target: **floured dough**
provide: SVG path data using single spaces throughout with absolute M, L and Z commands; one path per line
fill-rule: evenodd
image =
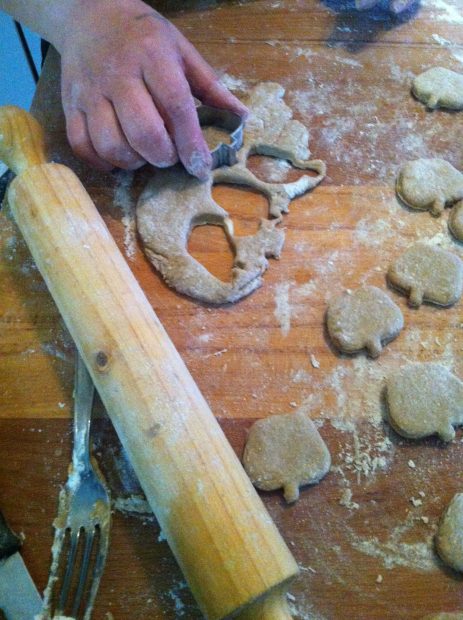
M 388 278 L 394 286 L 406 292 L 409 296 L 409 305 L 417 307 L 421 305 L 424 300 L 443 306 L 449 306 L 455 303 L 463 293 L 463 261 L 457 256 L 440 248 L 420 242 L 413 245 L 398 259 L 391 265 L 388 271 Z
M 181 293 L 205 302 L 217 304 L 236 301 L 259 287 L 261 283 L 261 277 L 267 266 L 267 256 L 279 257 L 284 241 L 284 232 L 276 228 L 276 221 L 262 220 L 257 235 L 238 237 L 233 236 L 233 225 L 226 212 L 211 197 L 212 178 L 203 183 L 193 178 L 181 166 L 160 171 L 142 193 L 137 206 L 137 220 L 138 230 L 143 242 L 146 255 L 163 276 L 167 283 Z M 214 276 L 198 261 L 191 256 L 186 248 L 192 228 L 205 224 L 211 224 L 223 227 L 231 243 L 235 256 L 231 282 L 224 282 Z
M 319 482 L 329 470 L 331 462 L 330 453 L 311 419 L 303 412 L 275 415 L 254 423 L 249 433 L 243 457 L 243 465 L 252 482 L 257 488 L 267 491 L 283 488 L 285 498 L 288 503 L 296 501 L 299 496 L 299 487 L 308 484 L 313 484 Z
M 388 409 L 388 419 L 395 430 L 402 436 L 415 439 L 437 434 L 444 441 L 452 441 L 456 435 L 453 426 L 463 424 L 463 382 L 456 377 L 444 366 L 437 363 L 414 363 L 401 368 L 389 377 L 386 384 L 386 394 Z
M 346 353 L 354 353 L 365 348 L 371 357 L 376 357 L 382 352 L 382 344 L 395 338 L 403 327 L 403 316 L 397 305 L 381 290 L 373 286 L 366 286 L 349 293 L 345 293 L 332 300 L 329 304 L 327 314 L 327 328 L 332 341 L 339 350 Z
M 448 224 L 450 230 L 457 240 L 463 241 L 463 201 L 459 201 L 453 208 L 451 212 L 449 217 Z
M 436 536 L 436 547 L 440 557 L 446 564 L 455 570 L 463 572 L 463 493 L 457 493 L 452 499 L 445 512 L 441 520 Z
M 456 202 L 463 199 L 463 175 L 448 162 L 442 159 L 421 159 L 408 162 L 400 169 L 396 183 L 396 190 L 400 199 L 409 207 L 422 210 L 428 210 L 435 216 L 440 215 L 446 206 L 451 206 Z
M 442 67 L 434 67 L 417 76 L 413 81 L 412 86 L 412 93 L 430 109 L 441 107 L 455 110 L 459 110 L 463 109 L 463 75 Z
M 238 301 L 261 285 L 263 273 L 268 265 L 267 257 L 279 257 L 284 241 L 284 232 L 276 228 L 284 213 L 288 212 L 290 201 L 318 185 L 326 174 L 325 164 L 319 160 L 310 160 L 309 135 L 304 125 L 292 119 L 292 110 L 283 102 L 284 88 L 274 83 L 261 83 L 251 90 L 248 103 L 250 114 L 244 134 L 244 143 L 238 154 L 238 162 L 230 167 L 224 166 L 213 171 L 205 182 L 201 182 L 187 174 L 181 166 L 157 171 L 140 197 L 137 206 L 137 225 L 146 255 L 163 276 L 168 284 L 182 293 L 208 303 L 219 304 Z M 234 235 L 233 224 L 227 213 L 212 198 L 212 186 L 218 183 L 229 183 L 247 186 L 264 194 L 269 199 L 269 215 L 276 219 L 262 220 L 260 228 L 255 236 L 239 237 Z M 218 279 L 187 252 L 188 237 L 193 227 L 207 224 L 222 226 L 235 254 L 231 283 L 226 283 Z M 296 168 L 314 170 L 319 173 L 315 176 L 303 174 L 297 181 L 290 183 L 269 183 L 259 180 L 247 167 L 247 159 L 252 153 L 289 160 Z M 212 143 L 218 136 L 212 131 Z

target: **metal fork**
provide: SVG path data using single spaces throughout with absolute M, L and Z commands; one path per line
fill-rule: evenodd
M 89 620 L 108 552 L 111 509 L 109 494 L 99 474 L 91 464 L 89 438 L 92 408 L 95 389 L 91 378 L 80 356 L 77 355 L 74 396 L 74 440 L 72 462 L 67 483 L 60 493 L 58 515 L 54 522 L 55 534 L 52 550 L 52 561 L 48 583 L 44 595 L 43 619 L 63 615 L 78 619 Z

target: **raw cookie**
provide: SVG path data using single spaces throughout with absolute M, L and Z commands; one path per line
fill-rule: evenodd
M 463 493 L 457 493 L 452 499 L 444 513 L 439 526 L 436 536 L 436 547 L 440 557 L 446 564 L 455 570 L 463 572 Z
M 404 437 L 416 439 L 432 435 L 437 433 L 443 441 L 450 441 L 454 439 L 455 433 L 453 426 L 463 424 L 463 383 L 445 367 L 437 363 L 414 363 L 401 368 L 389 377 L 386 384 L 386 397 L 388 408 L 388 420 L 395 430 Z
M 396 182 L 396 191 L 400 199 L 409 207 L 422 210 L 428 210 L 435 216 L 440 215 L 446 206 L 451 206 L 456 202 L 463 199 L 463 175 L 449 163 L 442 159 L 421 159 L 408 162 L 400 169 Z
M 327 314 L 327 327 L 329 335 L 337 348 L 345 353 L 355 353 L 365 348 L 371 357 L 376 357 L 382 352 L 382 344 L 395 338 L 403 327 L 403 317 L 399 308 L 383 291 L 373 286 L 366 286 L 349 293 L 345 293 L 332 300 L 329 304 Z
M 443 306 L 449 306 L 455 303 L 460 297 L 463 291 L 463 261 L 457 256 L 440 248 L 420 242 L 413 245 L 398 259 L 388 268 L 388 278 L 392 285 L 406 292 L 409 296 L 410 306 L 419 307 L 424 300 Z
M 285 498 L 288 503 L 296 501 L 299 497 L 299 487 L 308 484 L 313 484 L 319 482 L 329 470 L 331 462 L 330 454 L 312 420 L 303 412 L 275 415 L 256 421 L 250 429 L 243 457 L 243 465 L 252 482 L 257 488 L 267 491 L 283 488 Z
M 456 110 L 463 110 L 463 75 L 442 67 L 434 67 L 417 76 L 413 81 L 412 86 L 412 91 L 415 96 L 430 109 L 434 109 L 440 107 Z
M 463 201 L 459 201 L 453 208 L 451 212 L 449 217 L 448 224 L 450 230 L 457 240 L 463 241 Z

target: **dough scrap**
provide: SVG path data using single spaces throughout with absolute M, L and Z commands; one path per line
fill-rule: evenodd
M 310 160 L 309 134 L 304 125 L 292 119 L 292 110 L 283 102 L 284 88 L 278 84 L 269 82 L 259 84 L 251 90 L 248 103 L 250 114 L 245 130 L 243 146 L 238 153 L 236 164 L 230 167 L 225 166 L 212 171 L 208 179 L 202 182 L 189 175 L 179 166 L 169 169 L 158 170 L 141 195 L 137 205 L 137 225 L 146 256 L 161 273 L 169 286 L 186 295 L 211 304 L 234 302 L 249 294 L 262 284 L 262 275 L 268 265 L 267 257 L 278 258 L 284 243 L 284 232 L 276 227 L 282 220 L 282 214 L 288 212 L 290 201 L 318 185 L 326 174 L 325 163 L 319 160 Z M 246 186 L 263 193 L 269 200 L 269 216 L 276 219 L 263 220 L 255 236 L 235 237 L 232 222 L 227 213 L 212 199 L 212 186 L 218 183 L 228 183 Z M 188 239 L 193 227 L 206 224 L 217 225 L 223 227 L 235 256 L 231 282 L 222 282 L 187 252 Z M 297 181 L 290 183 L 269 183 L 259 180 L 247 167 L 247 158 L 253 154 L 260 154 L 289 160 L 296 168 L 314 170 L 319 173 L 315 176 L 303 174 Z
M 249 432 L 243 457 L 243 465 L 253 484 L 258 488 L 265 491 L 270 491 L 283 488 L 285 498 L 288 503 L 295 502 L 299 497 L 299 487 L 304 485 L 318 483 L 329 471 L 331 463 L 331 458 L 327 447 L 311 419 L 303 412 L 275 415 L 254 423 Z
M 433 67 L 418 76 L 413 80 L 412 87 L 412 91 L 416 98 L 426 105 L 430 110 L 439 107 L 455 110 L 459 110 L 463 109 L 463 75 L 443 67 Z
M 463 572 L 463 493 L 457 493 L 452 499 L 444 513 L 439 526 L 436 536 L 436 548 L 442 560 L 449 566 L 457 571 Z
M 451 206 L 463 198 L 463 174 L 456 169 L 448 162 L 439 158 L 434 159 L 420 159 L 408 162 L 399 171 L 396 183 L 396 191 L 400 199 L 409 207 L 421 210 L 429 210 L 432 215 L 439 216 L 446 206 Z
M 168 284 L 181 293 L 208 303 L 218 304 L 237 301 L 260 286 L 262 281 L 261 277 L 268 264 L 267 257 L 279 257 L 284 241 L 284 232 L 276 228 L 276 221 L 262 220 L 258 232 L 252 236 L 234 237 L 233 225 L 226 211 L 214 202 L 211 195 L 212 177 L 204 183 L 194 179 L 181 166 L 160 172 L 147 186 L 140 197 L 137 207 L 137 226 L 147 257 L 160 272 Z M 225 282 L 214 276 L 198 261 L 191 256 L 186 248 L 192 228 L 206 224 L 218 225 L 224 228 L 235 255 L 231 282 Z
M 456 239 L 463 242 L 463 201 L 459 201 L 453 208 L 450 214 L 448 222 L 449 229 Z
M 415 439 L 426 437 L 437 433 L 443 441 L 452 441 L 455 436 L 454 426 L 463 424 L 463 382 L 455 376 L 444 366 L 437 363 L 429 362 L 425 363 L 414 363 L 401 368 L 389 377 L 386 384 L 386 397 L 388 408 L 388 419 L 392 427 L 402 436 Z
M 445 250 L 425 243 L 420 242 L 413 245 L 389 267 L 388 278 L 392 285 L 406 292 L 409 296 L 409 302 L 411 306 L 418 307 L 422 304 L 424 300 L 443 306 L 449 306 L 453 304 L 461 297 L 463 290 L 463 261 L 457 256 Z
M 379 288 L 372 286 L 366 286 L 349 293 L 345 293 L 333 299 L 328 305 L 327 318 L 327 326 L 328 332 L 335 346 L 341 351 L 349 354 L 358 352 L 365 348 L 371 357 L 377 357 L 382 351 L 382 343 L 388 342 L 396 337 L 402 329 L 404 324 L 402 313 L 396 304 Z

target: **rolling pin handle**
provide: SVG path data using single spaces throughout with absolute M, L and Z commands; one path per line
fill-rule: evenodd
M 2 106 L 0 109 L 0 160 L 4 162 L 14 173 L 18 175 L 25 171 L 29 167 L 46 163 L 46 158 L 44 133 L 39 123 L 27 112 L 16 106 Z

